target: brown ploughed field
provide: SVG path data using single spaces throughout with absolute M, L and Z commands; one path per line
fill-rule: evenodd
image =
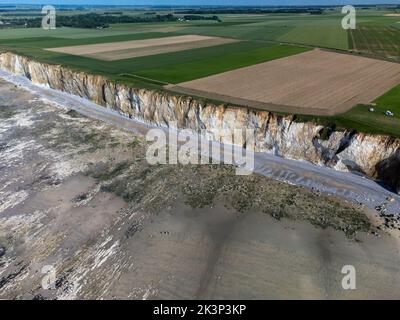
M 400 64 L 345 54 L 335 53 L 316 49 L 312 51 L 235 70 L 175 85 L 169 85 L 165 88 L 173 91 L 255 108 L 281 112 L 318 115 L 332 115 L 344 112 L 350 109 L 358 103 L 369 103 L 385 93 L 400 82 Z

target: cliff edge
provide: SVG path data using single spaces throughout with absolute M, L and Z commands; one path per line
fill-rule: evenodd
M 28 78 L 34 83 L 46 86 L 88 99 L 101 106 L 115 110 L 127 117 L 143 121 L 159 126 L 170 126 L 176 122 L 179 128 L 186 128 L 197 132 L 205 130 L 245 128 L 254 130 L 256 137 L 256 151 L 273 153 L 287 158 L 310 161 L 315 164 L 327 166 L 337 170 L 358 172 L 381 181 L 394 191 L 400 194 L 400 139 L 386 136 L 358 133 L 350 130 L 334 131 L 323 134 L 325 127 L 310 122 L 300 123 L 294 121 L 294 116 L 280 116 L 270 112 L 240 107 L 213 104 L 200 101 L 190 97 L 178 96 L 165 92 L 159 92 L 154 90 L 134 88 L 113 82 L 102 76 L 76 71 L 60 66 L 43 63 L 11 53 L 1 53 L 0 58 L 0 69 Z M 225 143 L 223 135 L 214 138 Z

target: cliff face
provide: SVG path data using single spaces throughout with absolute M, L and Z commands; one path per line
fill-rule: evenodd
M 202 129 L 206 130 L 244 128 L 253 129 L 256 134 L 256 151 L 271 152 L 287 158 L 307 160 L 319 165 L 323 165 L 344 171 L 357 171 L 381 180 L 400 194 L 400 140 L 384 136 L 377 136 L 355 133 L 348 131 L 335 131 L 327 135 L 319 135 L 323 127 L 310 122 L 306 123 L 294 122 L 291 116 L 278 116 L 270 112 L 211 104 L 205 104 L 188 97 L 179 97 L 163 92 L 158 92 L 146 89 L 138 89 L 114 83 L 101 76 L 92 75 L 71 70 L 60 66 L 41 63 L 10 53 L 2 53 L 0 57 L 0 68 L 18 75 L 25 76 L 35 83 L 43 85 L 88 99 L 104 107 L 116 110 L 125 116 L 161 126 L 169 126 L 172 122 L 176 122 L 179 128 L 188 128 L 197 132 Z M 216 136 L 217 140 L 224 142 L 224 136 Z

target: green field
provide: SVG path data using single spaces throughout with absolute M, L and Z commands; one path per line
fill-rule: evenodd
M 218 54 L 214 51 L 212 55 L 205 55 L 198 59 L 185 62 L 175 60 L 173 64 L 163 65 L 155 68 L 151 68 L 136 72 L 136 74 L 144 77 L 161 80 L 161 81 L 175 84 L 196 79 L 255 64 L 296 54 L 310 50 L 307 48 L 285 45 L 270 45 L 248 50 L 235 51 L 228 53 L 222 52 Z M 191 53 L 187 51 L 185 52 L 190 54 Z
M 386 26 L 382 27 L 374 26 L 360 26 L 358 29 L 350 31 L 349 38 L 349 46 L 352 50 L 378 56 L 379 57 L 383 57 L 395 60 L 400 62 L 400 29 L 398 29 L 393 26 Z
M 103 61 L 81 56 L 75 56 L 42 50 L 53 45 L 58 46 L 103 43 L 121 41 L 121 36 L 111 36 L 102 38 L 74 39 L 44 38 L 40 40 L 22 39 L 4 42 L 15 52 L 39 59 L 44 62 L 60 64 L 93 73 L 105 75 L 111 79 L 145 86 L 149 83 L 138 77 L 150 78 L 152 86 L 157 81 L 168 83 L 177 83 L 207 76 L 291 55 L 307 51 L 309 48 L 287 45 L 249 41 L 245 41 L 211 47 L 169 53 L 114 61 Z M 132 34 L 124 38 L 125 40 L 146 39 L 162 36 L 173 36 L 173 33 L 142 33 L 138 34 Z
M 348 49 L 348 36 L 346 31 L 342 29 L 340 25 L 330 26 L 319 26 L 316 30 L 315 26 L 307 26 L 303 26 L 295 28 L 284 35 L 278 38 L 281 41 L 295 43 L 305 44 L 314 46 L 330 48 L 346 50 Z
M 201 21 L 187 21 L 160 23 L 145 23 L 115 24 L 102 30 L 90 29 L 59 28 L 52 30 L 22 28 L 14 29 L 0 29 L 0 51 L 11 51 L 37 59 L 44 62 L 59 64 L 92 73 L 104 75 L 116 81 L 137 86 L 161 89 L 164 84 L 169 83 L 175 84 L 295 54 L 318 47 L 365 55 L 400 62 L 400 17 L 391 17 L 384 15 L 390 12 L 371 8 L 358 10 L 356 30 L 344 31 L 341 27 L 342 16 L 338 8 L 330 8 L 322 14 L 219 14 L 220 22 L 207 20 Z M 115 42 L 156 38 L 180 35 L 186 34 L 217 36 L 239 39 L 239 42 L 210 47 L 114 61 L 103 61 L 92 58 L 69 55 L 43 50 L 47 48 L 67 46 Z M 347 113 L 330 118 L 302 116 L 302 119 L 318 121 L 322 123 L 334 123 L 340 127 L 353 128 L 362 132 L 383 133 L 400 136 L 400 85 L 377 100 L 376 113 L 371 113 L 368 106 L 356 106 Z M 143 15 L 145 11 L 127 11 L 127 15 Z M 387 109 L 395 113 L 395 117 L 387 117 L 384 113 Z M 171 9 L 164 9 L 160 14 L 168 13 Z M 105 9 L 96 9 L 103 13 Z M 74 14 L 66 11 L 65 15 Z

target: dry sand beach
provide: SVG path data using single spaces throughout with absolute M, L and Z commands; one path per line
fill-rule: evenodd
M 131 299 L 182 298 L 238 299 L 331 298 L 335 299 L 360 298 L 399 298 L 400 280 L 399 238 L 395 231 L 384 228 L 374 212 L 339 199 L 255 174 L 248 176 L 235 176 L 233 167 L 214 165 L 186 166 L 149 166 L 144 158 L 146 143 L 140 135 L 82 116 L 74 111 L 61 108 L 17 86 L 0 80 L 0 298 L 19 299 L 74 299 L 127 298 Z M 345 291 L 341 288 L 342 266 L 354 265 L 357 271 L 357 289 Z M 55 288 L 49 291 L 41 287 L 43 266 L 53 266 L 56 272 Z

